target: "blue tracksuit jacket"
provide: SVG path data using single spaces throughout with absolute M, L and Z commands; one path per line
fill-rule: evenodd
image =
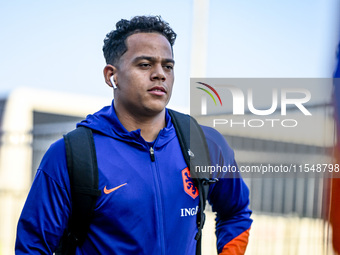
M 128 132 L 117 119 L 113 104 L 88 117 L 78 125 L 90 127 L 93 131 L 99 171 L 99 188 L 103 191 L 97 201 L 93 220 L 85 243 L 77 249 L 76 254 L 133 254 L 158 255 L 162 254 L 195 255 L 196 242 L 194 238 L 197 231 L 196 216 L 199 199 L 195 190 L 187 176 L 187 169 L 170 116 L 166 115 L 167 126 L 161 130 L 153 145 L 144 141 L 139 130 Z M 71 209 L 70 184 L 66 164 L 64 143 L 62 139 L 52 145 L 46 153 L 39 167 L 18 223 L 16 246 L 16 254 L 52 254 L 58 245 L 67 225 Z M 249 200 L 249 191 L 241 178 L 226 178 L 210 186 L 208 199 L 213 211 L 217 212 L 216 223 L 217 248 L 220 253 L 224 246 L 233 239 L 249 229 L 252 221 L 250 217 L 251 212 L 248 208 Z M 233 152 L 219 133 L 211 128 L 203 127 L 206 136 L 213 165 L 235 165 Z

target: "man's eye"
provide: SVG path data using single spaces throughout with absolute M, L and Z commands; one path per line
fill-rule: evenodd
M 140 67 L 147 68 L 151 66 L 149 63 L 140 63 L 139 65 Z
M 169 70 L 173 70 L 173 65 L 165 65 L 164 67 Z

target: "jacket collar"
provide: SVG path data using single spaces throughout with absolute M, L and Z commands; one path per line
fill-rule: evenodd
M 99 111 L 93 114 L 87 116 L 86 119 L 77 124 L 77 126 L 84 126 L 90 128 L 94 131 L 113 138 L 124 141 L 136 143 L 147 146 L 145 140 L 142 138 L 140 129 L 135 130 L 130 132 L 122 125 L 117 116 L 114 107 L 114 100 L 112 100 L 112 104 L 103 108 Z M 164 145 L 176 136 L 175 130 L 172 123 L 171 118 L 166 108 L 166 127 L 161 130 L 157 138 L 156 137 L 155 148 L 160 147 Z

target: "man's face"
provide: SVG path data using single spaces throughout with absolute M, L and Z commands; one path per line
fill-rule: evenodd
M 130 36 L 126 39 L 127 51 L 121 57 L 118 62 L 114 76 L 117 84 L 117 89 L 115 89 L 115 107 L 118 111 L 140 116 L 151 116 L 162 112 L 169 101 L 171 96 L 174 79 L 174 64 L 171 46 L 167 39 L 163 35 L 156 33 L 137 33 Z

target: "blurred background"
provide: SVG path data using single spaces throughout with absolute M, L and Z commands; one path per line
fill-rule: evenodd
M 17 221 L 37 168 L 42 156 L 51 143 L 75 127 L 75 123 L 103 106 L 111 103 L 113 90 L 104 83 L 102 72 L 105 62 L 101 51 L 105 34 L 114 29 L 116 22 L 122 18 L 129 19 L 136 15 L 161 15 L 171 26 L 177 34 L 174 50 L 175 66 L 175 82 L 173 94 L 169 107 L 189 113 L 190 97 L 190 78 L 332 78 L 337 62 L 336 55 L 340 32 L 340 2 L 335 0 L 284 1 L 252 0 L 229 1 L 215 0 L 176 0 L 169 2 L 152 0 L 142 1 L 37 1 L 0 1 L 0 162 L 0 255 L 14 254 L 14 245 Z M 249 178 L 245 180 L 249 187 L 254 222 L 246 255 L 265 254 L 338 254 L 333 250 L 332 240 L 333 228 L 329 223 L 332 185 L 329 179 L 268 179 Z M 313 109 L 321 116 L 327 128 L 322 129 L 318 135 L 302 141 L 292 135 L 287 141 L 278 133 L 264 139 L 260 133 L 250 134 L 227 130 L 223 134 L 234 149 L 238 163 L 250 165 L 259 163 L 248 159 L 256 150 L 276 164 L 281 164 L 287 155 L 295 154 L 300 160 L 318 156 L 328 162 L 333 162 L 335 140 L 334 107 L 332 103 L 332 83 L 324 88 L 309 88 L 319 92 L 311 95 L 321 98 Z M 204 233 L 204 254 L 216 254 L 214 235 L 214 215 L 209 211 Z

